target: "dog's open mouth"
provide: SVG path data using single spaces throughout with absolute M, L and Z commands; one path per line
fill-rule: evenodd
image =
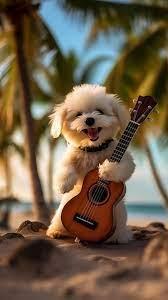
M 93 141 L 94 141 L 98 140 L 99 136 L 99 132 L 100 132 L 102 128 L 100 127 L 96 128 L 89 128 L 82 130 L 85 134 L 87 134 L 90 140 Z

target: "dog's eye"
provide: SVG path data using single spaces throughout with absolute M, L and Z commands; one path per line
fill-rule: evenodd
M 76 117 L 78 117 L 82 115 L 81 111 L 80 113 L 79 111 L 76 115 Z
M 104 114 L 104 112 L 102 110 L 98 109 L 97 110 L 100 114 Z

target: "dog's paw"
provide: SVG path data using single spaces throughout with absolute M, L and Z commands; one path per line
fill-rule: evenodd
M 99 174 L 100 178 L 107 180 L 116 182 L 120 182 L 123 181 L 123 175 L 121 171 L 121 169 L 119 163 L 115 162 L 110 162 L 110 161 L 106 159 L 103 163 L 104 164 L 99 165 Z
M 65 233 L 62 232 L 58 230 L 55 230 L 55 228 L 51 226 L 50 226 L 47 231 L 46 234 L 47 236 L 51 238 L 56 239 L 64 238 L 66 236 Z
M 133 240 L 133 234 L 131 230 L 127 227 L 121 230 L 116 230 L 112 236 L 107 240 L 107 242 L 121 244 L 126 244 L 130 241 Z

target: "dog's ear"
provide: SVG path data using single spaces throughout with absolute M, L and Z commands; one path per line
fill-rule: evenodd
M 56 138 L 60 136 L 62 129 L 64 119 L 66 114 L 66 110 L 65 103 L 61 103 L 63 104 L 56 105 L 53 112 L 50 116 L 51 122 L 51 134 L 53 138 Z
M 130 119 L 130 115 L 129 112 L 122 102 L 118 95 L 114 94 L 107 94 L 108 98 L 110 101 L 112 105 L 112 109 L 114 113 L 118 118 L 120 125 L 120 126 L 123 131 L 126 127 Z

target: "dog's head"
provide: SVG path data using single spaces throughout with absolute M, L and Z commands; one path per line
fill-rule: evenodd
M 122 104 L 117 95 L 110 94 L 106 94 L 106 88 L 101 86 L 85 84 L 80 86 L 74 87 L 72 92 L 67 95 L 64 102 L 61 104 L 56 106 L 52 115 L 51 116 L 51 123 L 52 121 L 51 132 L 52 136 L 56 138 L 62 133 L 66 140 L 75 146 L 95 146 L 99 145 L 106 140 L 110 138 L 115 136 L 119 129 L 124 129 L 129 119 L 129 114 L 125 107 Z

